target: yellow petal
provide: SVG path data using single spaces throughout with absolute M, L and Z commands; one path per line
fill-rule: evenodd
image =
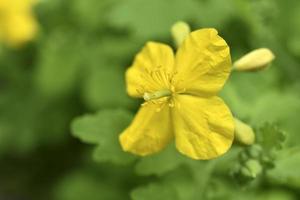
M 128 94 L 133 97 L 142 97 L 144 92 L 154 92 L 158 90 L 166 89 L 169 87 L 168 74 L 173 67 L 174 63 L 174 55 L 172 49 L 167 45 L 159 43 L 152 42 L 148 42 L 142 50 L 137 55 L 131 67 L 127 70 L 126 74 L 127 90 Z
M 175 59 L 175 68 L 178 73 L 178 82 L 176 87 L 180 90 L 185 88 L 188 93 L 201 96 L 209 96 L 214 95 L 222 88 L 230 73 L 231 69 L 231 61 L 229 48 L 226 42 L 220 37 L 215 29 L 200 29 L 200 30 L 192 32 L 185 40 L 178 50 Z
M 163 107 L 159 107 L 163 105 L 148 103 L 141 107 L 134 119 L 132 123 L 120 136 L 120 142 L 123 150 L 139 155 L 143 156 L 147 155 L 152 154 L 159 151 L 165 147 L 173 137 L 171 124 L 170 117 L 170 111 L 168 105 L 164 105 Z M 161 108 L 160 112 L 157 110 Z
M 203 98 L 187 95 L 178 95 L 175 100 L 180 104 L 172 111 L 172 115 L 174 122 L 174 129 L 176 141 L 176 148 L 183 154 L 195 159 L 205 160 L 217 157 L 225 153 L 230 147 L 232 143 L 234 135 L 234 124 L 232 114 L 221 98 L 217 97 Z

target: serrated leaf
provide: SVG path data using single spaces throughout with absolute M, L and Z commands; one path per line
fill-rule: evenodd
M 299 168 L 300 162 L 300 148 L 298 147 L 296 148 L 292 148 L 284 150 L 279 153 L 277 158 L 275 162 L 275 166 L 272 170 L 268 171 L 267 176 L 271 182 L 293 187 L 298 188 L 300 189 L 300 172 Z
M 281 149 L 283 145 L 284 141 L 285 143 L 286 134 L 282 131 L 274 124 L 267 123 L 259 129 L 256 135 L 257 139 L 257 143 L 263 148 L 264 155 L 265 154 L 272 156 L 274 152 Z
M 72 132 L 74 136 L 80 139 L 84 142 L 98 145 L 94 153 L 94 157 L 96 161 L 103 162 L 107 161 L 119 164 L 124 164 L 129 163 L 136 158 L 130 154 L 123 152 L 119 143 L 118 135 L 128 126 L 132 118 L 132 114 L 128 111 L 121 109 L 107 109 L 101 111 L 94 115 L 87 115 L 78 118 L 73 121 L 72 126 Z

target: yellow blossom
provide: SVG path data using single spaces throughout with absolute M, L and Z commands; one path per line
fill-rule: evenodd
M 155 42 L 148 42 L 142 50 L 137 55 L 132 65 L 126 72 L 127 91 L 130 96 L 135 97 L 144 98 L 145 102 L 141 107 L 131 124 L 120 136 L 120 142 L 124 151 L 128 151 L 138 155 L 144 156 L 155 153 L 161 150 L 174 138 L 176 147 L 181 153 L 195 159 L 211 159 L 219 156 L 225 153 L 230 147 L 232 143 L 234 135 L 234 123 L 232 115 L 230 111 L 223 101 L 217 94 L 226 81 L 230 73 L 231 67 L 231 61 L 229 48 L 225 41 L 220 37 L 215 29 L 200 29 L 189 34 L 179 48 L 175 56 L 170 46 Z
M 0 40 L 10 46 L 16 47 L 26 42 L 31 40 L 35 36 L 37 29 L 37 25 L 32 12 L 32 7 L 36 0 L 0 0 Z

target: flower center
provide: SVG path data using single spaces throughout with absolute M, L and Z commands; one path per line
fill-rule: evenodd
M 149 101 L 157 99 L 164 97 L 168 97 L 172 95 L 172 92 L 170 90 L 167 89 L 156 91 L 152 93 L 145 92 L 143 96 L 143 97 L 145 101 Z

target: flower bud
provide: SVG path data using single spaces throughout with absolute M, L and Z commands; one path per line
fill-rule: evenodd
M 252 128 L 248 125 L 236 118 L 234 118 L 235 128 L 235 140 L 240 143 L 246 145 L 250 145 L 254 143 L 255 141 L 255 135 Z
M 248 147 L 247 151 L 248 155 L 252 158 L 259 159 L 261 157 L 263 150 L 261 146 L 257 144 L 253 144 L 255 145 L 250 145 L 252 146 Z
M 249 159 L 245 164 L 245 165 L 241 170 L 241 171 L 244 176 L 248 176 L 253 178 L 257 177 L 257 175 L 261 174 L 263 170 L 262 166 L 261 165 L 258 160 L 253 159 Z
M 189 25 L 185 22 L 181 21 L 178 21 L 172 26 L 171 31 L 172 36 L 175 43 L 178 48 L 182 43 L 186 37 L 190 33 L 190 29 Z
M 266 48 L 262 48 L 251 51 L 250 53 L 249 53 L 241 57 L 241 58 L 234 62 L 233 67 L 234 70 L 241 71 L 256 71 L 261 70 L 267 68 L 272 61 L 273 61 L 275 57 L 271 50 Z

